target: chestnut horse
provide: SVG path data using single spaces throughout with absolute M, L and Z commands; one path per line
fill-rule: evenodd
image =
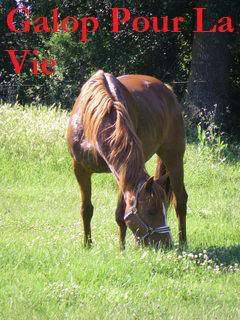
M 67 135 L 68 145 L 73 161 L 74 172 L 80 187 L 82 203 L 81 212 L 84 229 L 84 245 L 91 245 L 91 220 L 93 213 L 93 206 L 91 200 L 91 177 L 92 173 L 111 172 L 115 177 L 119 187 L 119 198 L 116 213 L 116 221 L 120 229 L 120 247 L 124 248 L 127 225 L 131 230 L 139 242 L 146 244 L 160 245 L 158 244 L 171 245 L 172 241 L 170 229 L 167 223 L 166 212 L 171 198 L 173 201 L 178 219 L 179 237 L 179 244 L 186 244 L 186 211 L 187 195 L 184 184 L 183 159 L 185 148 L 185 135 L 181 109 L 171 88 L 155 78 L 144 75 L 125 75 L 117 78 L 100 70 L 85 83 L 73 107 L 70 118 Z M 155 154 L 158 156 L 155 176 L 150 178 L 145 169 L 145 162 Z

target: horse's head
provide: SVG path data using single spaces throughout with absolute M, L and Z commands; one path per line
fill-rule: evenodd
M 134 234 L 137 242 L 147 245 L 152 245 L 158 248 L 160 246 L 168 247 L 172 245 L 172 238 L 171 234 L 170 229 L 167 224 L 166 213 L 166 205 L 167 207 L 166 195 L 162 185 L 164 179 L 154 180 L 152 176 L 144 183 L 139 185 L 136 192 L 134 200 L 130 209 L 126 211 L 125 216 L 125 221 L 127 225 L 131 230 Z

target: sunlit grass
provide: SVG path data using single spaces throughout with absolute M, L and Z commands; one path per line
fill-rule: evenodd
M 68 113 L 54 109 L 2 105 L 0 109 L 0 319 L 184 319 L 240 319 L 240 274 L 239 270 L 240 256 L 240 163 L 214 161 L 206 148 L 203 152 L 197 145 L 188 145 L 185 159 L 186 185 L 189 194 L 188 213 L 188 232 L 189 248 L 184 252 L 179 252 L 177 245 L 177 225 L 175 215 L 172 208 L 169 213 L 169 222 L 174 234 L 175 248 L 167 252 L 155 252 L 151 250 L 136 248 L 131 234 L 128 231 L 126 252 L 121 253 L 118 248 L 117 227 L 114 220 L 114 213 L 117 197 L 116 183 L 110 174 L 93 175 L 93 202 L 95 209 L 92 226 L 94 244 L 91 250 L 84 249 L 82 244 L 83 236 L 82 227 L 79 217 L 79 190 L 71 169 L 71 160 L 68 154 L 64 136 L 68 117 Z M 155 159 L 151 159 L 147 165 L 148 171 L 154 173 Z

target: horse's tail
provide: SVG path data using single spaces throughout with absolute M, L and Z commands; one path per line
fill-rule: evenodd
M 127 181 L 126 180 L 134 182 L 137 178 L 138 168 L 144 163 L 141 143 L 136 134 L 132 120 L 126 106 L 125 107 L 126 102 L 121 100 L 118 96 L 116 88 L 121 89 L 118 80 L 112 76 L 100 70 L 90 78 L 82 88 L 80 96 L 82 115 L 82 122 L 86 139 L 94 145 L 96 151 L 98 147 L 100 129 L 101 129 L 101 133 L 108 132 L 110 136 L 106 136 L 108 147 L 109 145 L 109 153 L 107 156 L 107 160 L 117 168 L 120 174 L 119 178 L 120 182 L 120 186 L 126 185 Z M 112 110 L 114 113 L 114 124 L 104 123 L 103 121 Z M 134 170 L 128 170 L 127 174 L 124 169 L 127 167 L 127 163 L 132 162 Z

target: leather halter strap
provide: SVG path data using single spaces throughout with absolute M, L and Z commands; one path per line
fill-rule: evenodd
M 137 207 L 138 203 L 138 199 L 139 195 L 142 190 L 145 183 L 146 182 L 142 183 L 139 183 L 137 188 L 136 195 L 134 203 L 129 211 L 126 212 L 124 216 L 124 220 L 126 220 L 130 215 L 134 215 L 138 220 L 142 226 L 146 229 L 146 233 L 141 237 L 139 237 L 139 240 L 142 241 L 146 238 L 150 236 L 155 233 L 162 234 L 169 234 L 171 238 L 171 232 L 170 227 L 166 224 L 166 220 L 165 221 L 165 225 L 154 228 L 150 226 L 142 220 L 138 213 Z M 166 219 L 166 217 L 166 211 L 164 203 L 162 203 L 163 209 L 163 213 Z

